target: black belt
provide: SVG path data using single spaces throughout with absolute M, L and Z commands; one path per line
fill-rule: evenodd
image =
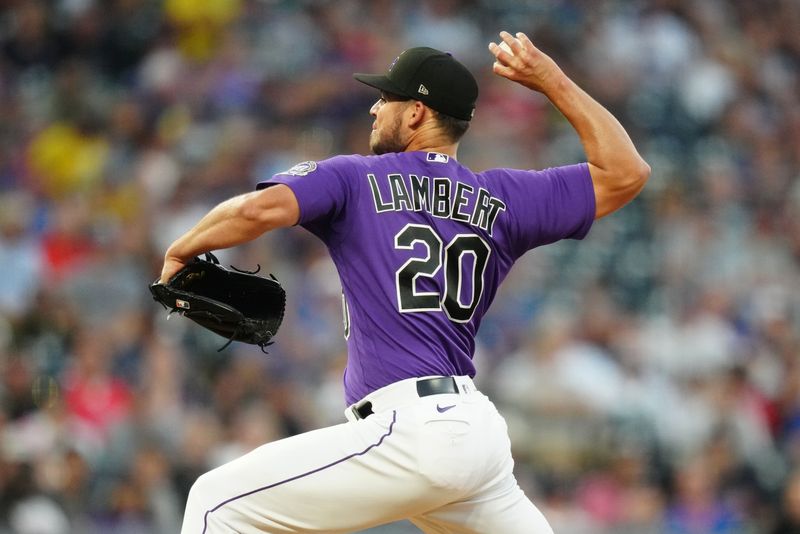
M 421 379 L 417 381 L 416 386 L 417 393 L 419 397 L 423 397 L 441 394 L 458 394 L 459 390 L 454 377 L 436 377 L 434 378 Z M 367 401 L 353 408 L 353 410 L 360 419 L 364 419 L 374 413 L 372 409 L 372 403 Z

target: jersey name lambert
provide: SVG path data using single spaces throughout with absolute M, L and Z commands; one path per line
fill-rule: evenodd
M 388 174 L 386 178 L 389 194 L 385 196 L 381 193 L 376 176 L 370 172 L 367 176 L 371 189 L 375 208 L 377 213 L 401 211 L 425 211 L 436 217 L 465 222 L 482 229 L 491 235 L 493 226 L 499 214 L 506 209 L 506 204 L 481 187 L 476 192 L 474 187 L 464 182 L 454 182 L 448 177 L 431 177 L 411 174 L 406 177 L 399 173 Z

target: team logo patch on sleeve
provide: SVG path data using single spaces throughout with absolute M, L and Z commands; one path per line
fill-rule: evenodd
M 300 176 L 304 176 L 316 170 L 317 168 L 317 163 L 314 161 L 303 161 L 305 162 L 298 163 L 282 174 L 286 174 Z

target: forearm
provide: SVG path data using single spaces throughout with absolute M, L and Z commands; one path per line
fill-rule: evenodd
M 646 164 L 637 151 L 631 139 L 619 121 L 605 108 L 561 72 L 543 91 L 545 95 L 573 126 L 583 146 L 588 162 L 603 171 L 614 172 L 614 176 L 620 180 L 635 179 Z
M 165 257 L 182 261 L 187 261 L 193 257 L 208 251 L 232 247 L 252 240 L 259 236 L 264 231 L 258 221 L 252 217 L 247 216 L 243 208 L 250 193 L 226 200 L 215 207 L 210 211 L 192 228 L 172 243 L 166 252 Z
M 567 77 L 554 61 L 535 47 L 528 37 L 520 31 L 515 38 L 505 31 L 500 33 L 502 44 L 490 43 L 489 48 L 496 58 L 493 68 L 495 73 L 545 95 L 571 124 L 577 133 L 584 148 L 589 165 L 596 201 L 596 219 L 620 208 L 640 192 L 649 176 L 650 168 L 637 151 L 626 131 L 613 115 Z
M 188 261 L 199 254 L 213 250 L 232 247 L 252 240 L 272 229 L 294 225 L 298 222 L 300 212 L 296 197 L 287 185 L 276 185 L 266 189 L 237 196 L 223 202 L 212 209 L 191 229 L 175 241 L 166 252 L 160 280 L 165 283 Z

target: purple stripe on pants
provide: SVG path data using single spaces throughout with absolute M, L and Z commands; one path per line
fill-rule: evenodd
M 308 472 L 265 486 L 231 498 L 224 501 L 213 508 L 205 512 L 204 519 L 204 527 L 202 533 L 205 534 L 207 529 L 208 515 L 214 512 L 220 508 L 234 501 L 284 484 L 292 481 L 297 480 L 335 466 L 348 460 L 365 454 L 372 449 L 381 445 L 385 438 L 391 435 L 396 421 L 396 410 L 393 414 L 393 419 L 386 433 L 381 436 L 379 440 L 362 451 L 350 455 Z

